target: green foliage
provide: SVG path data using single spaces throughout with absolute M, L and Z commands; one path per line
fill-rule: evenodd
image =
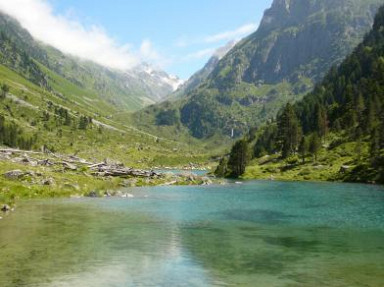
M 229 158 L 228 163 L 229 176 L 234 178 L 238 178 L 240 176 L 244 174 L 246 166 L 248 163 L 251 157 L 250 151 L 248 143 L 246 139 L 242 139 L 238 141 L 237 141 L 232 148 Z
M 81 116 L 79 121 L 78 128 L 81 130 L 86 130 L 91 123 L 92 123 L 92 119 L 90 117 L 82 116 Z
M 0 85 L 0 99 L 5 99 L 10 89 L 8 85 L 4 83 Z
M 310 136 L 309 148 L 309 152 L 311 153 L 315 160 L 316 161 L 317 161 L 318 153 L 321 147 L 321 141 L 317 133 L 315 133 Z
M 299 146 L 298 151 L 302 159 L 302 163 L 305 163 L 305 160 L 307 153 L 309 149 L 309 145 L 306 137 L 304 136 L 302 136 Z
M 374 27 L 352 54 L 346 58 L 340 67 L 331 69 L 322 82 L 317 85 L 314 90 L 293 106 L 287 105 L 280 113 L 281 115 L 278 120 L 278 133 L 274 138 L 279 141 L 283 158 L 294 153 L 297 142 L 297 126 L 301 126 L 305 136 L 309 137 L 308 150 L 317 162 L 322 148 L 321 137 L 326 143 L 329 124 L 333 130 L 342 137 L 331 143 L 330 150 L 346 142 L 352 142 L 354 148 L 350 153 L 355 155 L 353 159 L 357 166 L 371 166 L 370 173 L 365 173 L 367 181 L 372 180 L 376 181 L 380 180 L 383 168 L 382 152 L 384 147 L 384 122 L 383 118 L 384 108 L 384 25 L 383 21 L 384 5 L 377 14 Z M 304 162 L 306 154 L 306 139 L 303 137 L 299 146 L 299 151 Z M 363 151 L 364 141 L 370 137 L 370 155 Z M 265 149 L 263 141 L 257 140 L 255 150 Z M 360 177 L 362 169 L 358 168 L 352 173 L 359 174 L 359 177 L 345 177 L 345 179 L 360 178 L 359 181 L 364 180 Z M 271 135 L 266 127 L 264 134 L 260 135 L 260 139 L 267 138 Z M 343 156 L 350 154 L 346 151 L 341 151 Z M 294 117 L 298 115 L 299 124 Z
M 296 153 L 297 147 L 298 146 L 301 133 L 301 128 L 292 105 L 288 103 L 284 109 L 281 115 L 278 119 L 278 128 L 279 146 L 282 152 L 282 157 L 285 159 L 291 155 Z
M 357 46 L 373 23 L 373 13 L 382 1 L 380 0 L 363 1 L 359 0 L 318 0 L 290 3 L 290 13 L 286 13 L 286 5 L 275 5 L 265 13 L 269 21 L 264 21 L 257 31 L 237 44 L 224 58 L 219 61 L 213 70 L 200 84 L 180 95 L 172 103 L 172 109 L 180 109 L 181 122 L 196 138 L 206 140 L 218 133 L 222 138 L 231 136 L 233 130 L 236 138 L 242 137 L 247 131 L 249 126 L 258 126 L 275 117 L 280 108 L 291 102 L 298 101 L 313 88 L 314 83 L 320 80 L 332 65 L 338 65 Z M 306 133 L 316 125 L 320 126 L 319 135 L 324 139 L 328 131 L 329 116 L 326 110 L 320 108 L 318 113 L 311 115 L 309 120 L 311 127 L 305 127 Z M 153 117 L 148 116 L 153 110 L 149 108 L 137 114 L 146 116 L 135 116 L 136 119 L 147 120 L 145 127 L 153 123 Z M 161 110 L 170 110 L 169 106 L 162 104 L 156 106 Z M 275 148 L 264 148 L 254 152 L 260 154 Z M 311 121 L 314 116 L 318 117 L 318 122 Z M 173 126 L 173 132 L 179 128 L 177 124 Z M 172 130 L 171 125 L 167 130 Z M 296 51 L 300 48 L 300 54 Z
M 169 126 L 176 125 L 179 121 L 179 115 L 177 110 L 175 109 L 172 109 L 168 110 L 161 111 L 157 114 L 156 119 L 156 125 L 163 126 Z
M 228 158 L 227 157 L 223 157 L 220 161 L 219 164 L 216 169 L 214 173 L 216 176 L 221 177 L 225 177 L 229 176 L 228 162 Z

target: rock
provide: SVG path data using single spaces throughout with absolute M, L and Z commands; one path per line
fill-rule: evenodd
M 63 188 L 72 189 L 78 191 L 80 190 L 80 186 L 77 184 L 71 184 L 67 183 L 63 185 Z
M 352 167 L 345 165 L 341 166 L 339 173 L 340 172 L 341 173 L 345 173 Z
M 94 198 L 98 197 L 98 195 L 96 191 L 91 191 L 85 196 L 89 197 Z
M 47 178 L 49 179 L 44 179 L 42 182 L 42 184 L 47 186 L 54 185 L 55 183 L 54 179 L 52 178 Z
M 322 165 L 317 165 L 313 167 L 313 169 L 318 170 L 320 170 L 326 168 Z
M 109 191 L 105 191 L 104 194 L 105 197 L 112 197 L 112 195 Z
M 9 179 L 19 179 L 26 175 L 26 173 L 20 170 L 11 170 L 13 171 L 9 171 L 4 174 L 5 177 Z
M 173 181 L 169 182 L 162 184 L 162 186 L 168 186 L 173 185 L 177 183 L 177 181 Z
M 48 159 L 43 159 L 45 160 L 40 160 L 36 163 L 39 165 L 44 166 L 52 166 L 55 164 L 53 163 Z
M 120 196 L 123 198 L 134 198 L 134 195 L 133 194 L 125 193 Z
M 203 181 L 202 185 L 211 185 L 213 183 L 211 179 L 207 177 L 203 177 L 202 180 Z
M 63 161 L 62 163 L 65 169 L 69 170 L 73 170 L 73 171 L 77 170 L 77 166 L 67 162 Z
M 135 187 L 137 183 L 137 179 L 130 179 L 128 180 L 123 180 L 123 183 L 122 181 L 121 186 L 128 187 Z
M 9 205 L 5 204 L 4 204 L 1 209 L 1 211 L 6 212 L 10 211 L 11 209 Z

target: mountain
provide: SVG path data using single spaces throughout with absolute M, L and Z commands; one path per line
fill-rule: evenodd
M 0 18 L 0 146 L 33 150 L 40 150 L 70 154 L 97 161 L 108 159 L 118 159 L 132 166 L 159 166 L 163 164 L 184 164 L 191 161 L 192 157 L 187 159 L 185 155 L 187 148 L 186 144 L 168 140 L 161 136 L 155 136 L 131 126 L 125 121 L 118 121 L 118 114 L 126 114 L 131 110 L 141 107 L 145 104 L 159 100 L 161 96 L 156 91 L 157 87 L 161 88 L 162 95 L 174 90 L 178 80 L 143 63 L 133 71 L 121 72 L 113 71 L 90 62 L 86 62 L 63 54 L 57 50 L 34 40 L 29 33 L 10 17 L 2 14 Z M 133 92 L 134 90 L 143 91 L 142 93 Z
M 197 88 L 200 84 L 204 82 L 217 66 L 220 60 L 236 45 L 236 41 L 230 41 L 224 46 L 219 48 L 215 51 L 213 55 L 208 61 L 203 68 L 195 73 L 172 94 L 170 95 L 170 99 L 179 98 Z
M 183 83 L 177 76 L 173 76 L 168 74 L 160 69 L 156 69 L 150 65 L 146 63 L 142 63 L 142 64 L 129 71 L 126 71 L 124 74 L 128 88 L 134 83 L 138 83 L 143 90 L 146 96 L 143 100 L 146 105 L 153 104 L 159 102 L 163 100 L 172 93 L 176 91 Z
M 339 180 L 366 182 L 377 182 L 384 183 L 384 5 L 378 12 L 371 32 L 365 36 L 364 41 L 337 67 L 331 68 L 322 81 L 316 85 L 315 89 L 294 105 L 288 104 L 280 111 L 276 122 L 266 126 L 247 139 L 255 142 L 253 150 L 255 158 L 265 158 L 254 162 L 253 172 L 258 171 L 266 176 L 280 176 L 285 173 L 289 173 L 293 178 Z M 280 158 L 268 155 L 279 154 Z M 313 178 L 314 175 L 323 177 Z M 226 170 L 223 166 L 220 170 Z M 239 148 L 234 149 L 237 153 Z
M 155 118 L 167 111 L 174 110 L 179 114 L 179 122 L 190 130 L 191 134 L 197 138 L 207 138 L 217 133 L 238 136 L 245 133 L 251 124 L 259 124 L 275 116 L 280 107 L 288 102 L 299 100 L 320 80 L 329 68 L 340 63 L 354 49 L 371 27 L 381 0 L 274 0 L 271 8 L 266 11 L 257 31 L 241 41 L 215 65 L 214 69 L 204 81 L 171 104 L 166 103 L 145 109 L 146 117 L 152 122 L 151 116 Z
M 122 110 L 135 111 L 147 105 L 155 103 L 161 100 L 171 93 L 175 91 L 180 84 L 180 80 L 175 77 L 170 76 L 163 71 L 152 68 L 147 64 L 143 63 L 136 67 L 128 71 L 120 71 L 107 68 L 89 61 L 85 61 L 65 54 L 54 48 L 34 40 L 30 34 L 20 26 L 18 22 L 6 14 L 0 13 L 0 31 L 7 35 L 14 44 L 17 49 L 22 50 L 32 58 L 51 70 L 78 86 L 97 94 L 100 99 Z M 150 73 L 145 72 L 151 69 Z

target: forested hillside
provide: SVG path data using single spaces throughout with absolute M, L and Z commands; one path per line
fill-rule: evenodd
M 291 172 L 292 177 L 297 170 L 297 179 L 310 175 L 309 168 L 316 166 L 320 174 L 322 169 L 327 171 L 328 179 L 340 179 L 352 181 L 371 181 L 384 182 L 384 5 L 377 14 L 372 30 L 350 56 L 338 67 L 333 67 L 328 73 L 320 84 L 316 85 L 314 91 L 305 96 L 303 100 L 295 104 L 288 104 L 280 111 L 276 121 L 267 125 L 260 130 L 253 130 L 248 139 L 248 143 L 255 143 L 243 146 L 235 145 L 231 154 L 229 167 L 225 168 L 221 167 L 217 173 L 235 176 L 239 176 L 245 172 L 245 167 L 240 172 L 235 168 L 240 162 L 243 166 L 244 159 L 235 161 L 240 151 L 252 149 L 249 154 L 257 159 L 252 161 L 253 170 L 249 172 L 248 176 L 256 175 L 256 171 L 262 173 L 257 175 L 263 177 L 273 175 L 279 176 L 285 172 Z M 275 168 L 280 164 L 284 164 L 282 168 Z M 250 155 L 244 161 L 250 160 Z M 302 171 L 307 169 L 307 173 Z
M 291 0 L 275 0 L 270 8 L 265 13 L 259 29 L 254 33 L 241 41 L 222 59 L 217 63 L 214 69 L 200 85 L 189 91 L 177 101 L 149 107 L 134 117 L 141 120 L 137 123 L 145 128 L 154 124 L 176 129 L 181 125 L 187 128 L 194 137 L 204 139 L 217 135 L 238 137 L 246 133 L 250 125 L 260 124 L 275 116 L 278 110 L 288 102 L 296 101 L 313 89 L 315 83 L 322 79 L 324 75 L 332 66 L 337 65 L 359 44 L 372 26 L 374 16 L 382 0 L 342 0 L 338 1 L 328 0 L 305 1 Z M 174 115 L 171 121 L 156 121 L 156 117 L 162 117 L 166 111 Z

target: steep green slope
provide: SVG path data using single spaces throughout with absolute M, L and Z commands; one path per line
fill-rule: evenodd
M 235 46 L 218 64 L 208 78 L 197 88 L 189 92 L 180 100 L 169 105 L 164 104 L 149 108 L 143 114 L 151 124 L 166 110 L 176 110 L 181 124 L 189 129 L 193 136 L 199 138 L 207 138 L 218 132 L 224 135 L 240 135 L 246 132 L 250 124 L 259 124 L 274 116 L 280 107 L 290 101 L 296 101 L 313 88 L 313 83 L 317 82 L 332 65 L 336 65 L 355 48 L 372 25 L 375 12 L 382 0 L 309 0 L 305 1 L 291 0 L 275 0 L 270 9 L 266 11 L 258 31 L 248 37 Z
M 12 18 L 0 12 L 0 31 L 9 38 L 17 49 L 25 51 L 26 54 L 43 65 L 74 84 L 97 95 L 100 99 L 111 105 L 121 110 L 135 111 L 147 105 L 157 102 L 175 90 L 173 85 L 177 83 L 178 79 L 174 79 L 163 72 L 155 70 L 153 73 L 147 73 L 143 72 L 142 65 L 130 71 L 125 72 L 109 69 L 88 61 L 81 60 L 64 54 L 56 49 L 34 40 L 28 32 L 20 26 L 18 22 Z
M 106 158 L 118 159 L 132 166 L 178 165 L 187 163 L 191 161 L 201 161 L 203 157 L 197 157 L 201 152 L 196 148 L 193 154 L 186 152 L 190 149 L 187 144 L 167 140 L 141 131 L 128 125 L 124 122 L 118 122 L 110 116 L 118 113 L 119 109 L 99 96 L 96 92 L 70 80 L 46 66 L 43 60 L 45 56 L 35 54 L 41 52 L 46 55 L 39 45 L 32 41 L 30 46 L 17 41 L 25 41 L 29 34 L 23 34 L 24 30 L 11 30 L 9 25 L 4 26 L 0 25 L 0 145 L 25 149 L 39 150 L 43 147 L 47 150 L 78 155 L 99 160 Z M 35 59 L 32 55 L 36 56 L 39 60 Z
M 276 178 L 341 180 L 366 182 L 371 181 L 384 183 L 384 5 L 377 14 L 372 30 L 350 56 L 337 68 L 331 69 L 321 83 L 317 85 L 314 90 L 293 106 L 289 104 L 280 111 L 277 122 L 267 126 L 257 134 L 253 151 L 256 158 L 246 173 L 246 177 L 267 178 L 272 175 Z M 275 155 L 281 153 L 281 158 Z

